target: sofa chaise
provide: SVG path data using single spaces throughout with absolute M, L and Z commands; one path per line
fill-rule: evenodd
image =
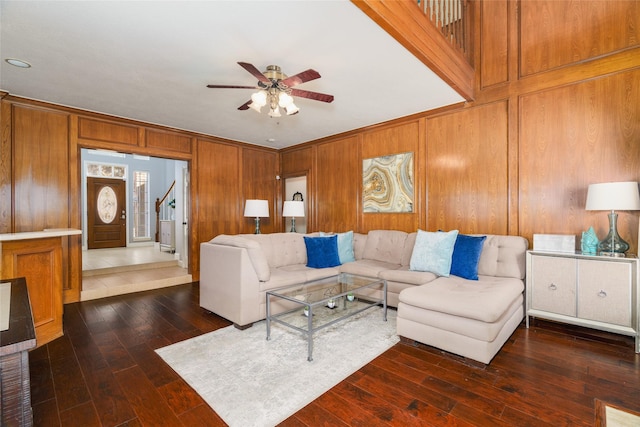
M 524 317 L 524 289 L 525 255 L 528 244 L 526 239 L 516 236 L 487 235 L 482 243 L 477 266 L 477 281 L 452 275 L 442 276 L 430 271 L 418 271 L 412 268 L 412 258 L 418 234 L 394 230 L 372 230 L 368 234 L 352 233 L 353 260 L 332 267 L 320 268 L 307 267 L 307 250 L 304 237 L 316 237 L 318 233 L 306 235 L 291 233 L 221 235 L 201 244 L 200 306 L 233 322 L 241 330 L 266 317 L 265 295 L 267 291 L 322 278 L 334 276 L 342 272 L 379 278 L 387 280 L 387 297 L 389 305 L 398 309 L 397 324 L 398 335 L 485 363 L 489 362 L 506 341 Z

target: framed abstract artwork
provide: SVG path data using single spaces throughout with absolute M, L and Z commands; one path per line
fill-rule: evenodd
M 414 197 L 414 180 L 413 153 L 409 152 L 366 159 L 363 160 L 362 178 L 363 182 L 363 212 L 368 213 L 413 213 Z

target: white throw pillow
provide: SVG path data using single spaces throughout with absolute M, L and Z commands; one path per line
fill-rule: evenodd
M 422 230 L 418 230 L 414 247 L 410 262 L 410 270 L 431 272 L 440 276 L 448 277 L 450 274 L 452 257 L 453 251 L 459 230 L 454 230 L 447 232 L 427 232 Z

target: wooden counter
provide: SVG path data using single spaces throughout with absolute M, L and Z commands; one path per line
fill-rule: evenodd
M 18 277 L 25 277 L 31 304 L 37 342 L 37 347 L 43 345 L 63 335 L 62 319 L 63 311 L 63 292 L 62 239 L 68 236 L 81 234 L 81 230 L 73 229 L 54 229 L 42 231 L 0 234 L 0 280 Z
M 63 237 L 71 235 L 77 235 L 82 234 L 82 230 L 77 229 L 58 228 L 60 229 L 46 229 L 42 231 L 26 232 L 12 233 L 8 233 L 0 234 L 0 242 L 13 241 L 17 241 L 37 239 L 55 237 Z
M 0 331 L 0 425 L 8 427 L 15 426 L 31 426 L 33 422 L 30 393 L 29 360 L 28 351 L 36 346 L 36 338 L 26 281 L 23 277 L 18 279 L 2 280 L 2 282 L 11 282 L 11 302 L 10 307 L 9 330 Z

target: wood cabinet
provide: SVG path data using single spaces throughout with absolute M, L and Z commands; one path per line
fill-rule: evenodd
M 640 322 L 638 314 L 640 303 L 638 292 L 638 258 L 618 258 L 573 254 L 527 251 L 527 308 L 526 319 L 528 327 L 530 317 L 538 317 L 631 336 L 635 337 L 635 351 L 640 352 Z
M 22 277 L 26 278 L 28 292 L 33 314 L 33 320 L 35 327 L 37 346 L 41 346 L 63 335 L 63 248 L 62 241 L 68 236 L 81 234 L 81 230 L 69 229 L 57 229 L 37 232 L 31 232 L 0 234 L 0 279 L 18 278 Z

